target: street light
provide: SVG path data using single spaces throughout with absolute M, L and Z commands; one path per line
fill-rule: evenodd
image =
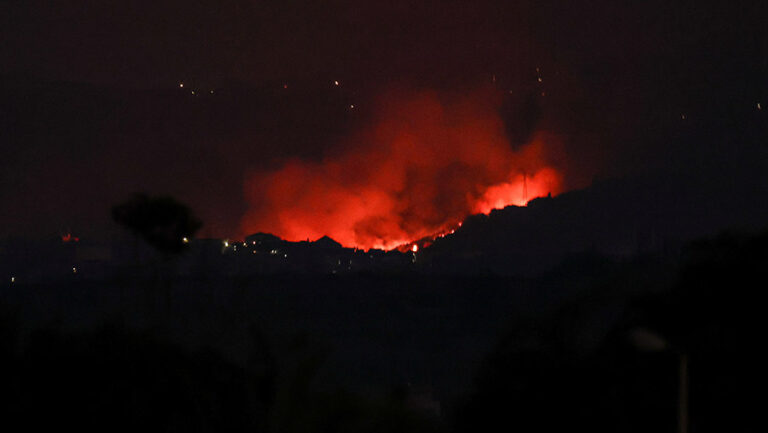
M 646 328 L 635 328 L 630 331 L 628 336 L 630 341 L 636 349 L 645 352 L 658 352 L 671 351 L 678 355 L 679 363 L 678 408 L 678 433 L 688 433 L 688 406 L 689 394 L 688 371 L 688 355 L 680 349 L 673 346 L 663 337 Z

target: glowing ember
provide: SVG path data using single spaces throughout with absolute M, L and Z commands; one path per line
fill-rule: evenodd
M 246 182 L 246 196 L 251 208 L 242 220 L 242 233 L 268 232 L 290 241 L 331 237 L 346 247 L 391 249 L 410 244 L 419 239 L 452 233 L 470 213 L 484 213 L 510 205 L 524 206 L 532 198 L 560 193 L 563 179 L 550 161 L 558 144 L 554 136 L 539 134 L 515 151 L 506 138 L 504 125 L 498 114 L 499 94 L 482 90 L 467 97 L 452 99 L 433 92 L 422 92 L 415 95 L 390 95 L 380 101 L 380 109 L 374 123 L 343 143 L 347 151 L 319 162 L 288 161 L 277 171 L 253 174 Z
M 79 238 L 74 236 L 70 233 L 65 234 L 67 235 L 62 235 L 61 238 L 62 242 L 66 243 L 69 242 L 79 242 L 80 239 Z

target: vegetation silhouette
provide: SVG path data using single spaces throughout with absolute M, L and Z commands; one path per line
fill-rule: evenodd
M 768 231 L 755 236 L 725 233 L 714 238 L 693 242 L 685 250 L 679 280 L 670 292 L 645 297 L 636 304 L 636 314 L 644 320 L 642 324 L 664 336 L 676 350 L 685 354 L 689 360 L 690 382 L 690 422 L 692 431 L 759 431 L 765 429 L 765 421 L 761 415 L 760 399 L 753 397 L 761 392 L 762 387 L 756 378 L 762 376 L 766 359 L 763 348 L 764 334 L 764 309 L 763 294 L 768 278 Z
M 733 431 L 742 432 L 761 431 L 762 420 L 757 379 L 764 368 L 761 291 L 768 280 L 768 232 L 756 236 L 722 235 L 716 238 L 694 242 L 685 248 L 675 277 L 665 286 L 630 295 L 613 311 L 621 311 L 620 316 L 610 319 L 601 306 L 613 296 L 620 295 L 637 277 L 605 268 L 600 273 L 604 278 L 588 277 L 591 287 L 547 316 L 514 320 L 477 373 L 474 392 L 457 407 L 454 423 L 456 432 L 514 430 L 519 431 L 548 431 L 581 430 L 599 432 L 675 431 L 679 400 L 679 357 L 683 354 L 689 359 L 688 414 L 692 431 L 705 432 Z M 645 352 L 631 343 L 630 332 L 640 327 L 659 334 L 669 349 Z M 578 336 L 591 322 L 609 322 L 609 328 L 594 347 L 586 347 Z M 627 264 L 631 270 L 642 271 L 641 262 Z M 579 278 L 569 278 L 571 287 L 579 284 Z
M 408 409 L 402 402 L 392 399 L 372 399 L 341 390 L 320 392 L 313 385 L 314 377 L 324 360 L 324 351 L 303 334 L 284 343 L 285 350 L 276 355 L 274 346 L 255 328 L 251 328 L 251 347 L 246 366 L 239 366 L 209 348 L 192 351 L 144 332 L 131 331 L 122 326 L 108 325 L 91 331 L 64 333 L 50 329 L 35 330 L 20 344 L 12 320 L 4 319 L 0 324 L 2 357 L 0 376 L 0 423 L 11 431 L 18 427 L 38 431 L 67 428 L 83 431 L 159 431 L 223 432 L 250 431 L 271 433 L 328 432 L 351 432 L 364 431 L 388 433 L 437 431 L 437 424 Z
M 189 239 L 202 227 L 202 223 L 187 206 L 168 196 L 160 196 L 154 197 L 139 193 L 127 201 L 113 207 L 111 212 L 113 220 L 143 239 L 150 245 L 162 253 L 178 254 L 187 248 Z
M 617 260 L 593 253 L 572 256 L 552 271 L 523 281 L 501 278 L 438 278 L 430 275 L 321 277 L 301 275 L 245 279 L 179 280 L 177 289 L 184 291 L 176 308 L 160 316 L 195 344 L 203 340 L 200 328 L 210 331 L 211 339 L 229 339 L 232 346 L 248 346 L 242 365 L 216 351 L 182 348 L 159 337 L 172 335 L 165 326 L 156 327 L 151 334 L 110 327 L 68 333 L 40 331 L 25 335 L 29 325 L 15 326 L 15 314 L 42 302 L 82 307 L 72 316 L 85 316 L 87 311 L 103 309 L 110 288 L 99 280 L 87 286 L 73 279 L 68 286 L 22 285 L 0 292 L 13 308 L 0 309 L 0 368 L 0 419 L 34 428 L 77 426 L 82 430 L 156 430 L 295 432 L 521 431 L 587 430 L 597 432 L 675 431 L 678 400 L 678 353 L 685 353 L 690 362 L 690 430 L 701 433 L 762 431 L 759 378 L 764 367 L 761 290 L 768 278 L 768 233 L 751 236 L 729 234 L 688 244 L 676 259 L 662 256 Z M 395 374 L 428 383 L 444 410 L 437 421 L 409 408 L 405 387 L 389 395 L 363 395 L 335 386 L 331 362 L 346 385 L 371 382 L 378 360 Z M 490 346 L 472 345 L 469 349 L 487 357 L 478 367 L 473 389 L 462 388 L 456 402 L 444 390 L 448 375 L 437 374 L 442 369 L 458 377 L 469 363 L 461 363 L 462 343 L 486 337 Z M 643 353 L 628 336 L 638 327 L 653 331 L 675 349 Z M 484 316 L 492 316 L 494 306 L 509 320 L 504 331 L 483 322 Z M 233 334 L 253 320 L 263 320 L 264 328 L 251 327 L 244 342 Z M 425 359 L 421 369 L 408 369 L 420 357 Z M 52 318 L 52 308 L 40 310 L 39 317 Z M 210 299 L 200 291 L 208 288 L 217 292 Z M 363 367 L 356 377 L 352 367 Z

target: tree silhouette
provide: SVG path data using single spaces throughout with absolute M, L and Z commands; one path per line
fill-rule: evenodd
M 136 194 L 133 198 L 112 208 L 112 218 L 118 223 L 142 238 L 149 244 L 159 251 L 165 253 L 179 253 L 187 247 L 186 240 L 192 237 L 202 224 L 187 206 L 168 196 L 162 196 L 152 197 L 145 194 Z

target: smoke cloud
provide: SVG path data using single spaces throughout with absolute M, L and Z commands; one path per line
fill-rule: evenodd
M 277 170 L 253 173 L 246 179 L 245 192 L 249 208 L 241 223 L 242 233 L 268 232 L 292 241 L 307 240 L 328 236 L 348 247 L 389 249 L 452 229 L 471 213 L 484 213 L 510 205 L 524 206 L 531 198 L 560 193 L 563 187 L 562 170 L 557 165 L 560 143 L 556 136 L 541 132 L 533 133 L 528 142 L 512 149 L 500 115 L 501 97 L 491 90 L 479 90 L 462 96 L 448 95 L 434 91 L 392 92 L 380 99 L 372 122 L 339 145 L 342 150 L 317 162 L 288 160 Z

